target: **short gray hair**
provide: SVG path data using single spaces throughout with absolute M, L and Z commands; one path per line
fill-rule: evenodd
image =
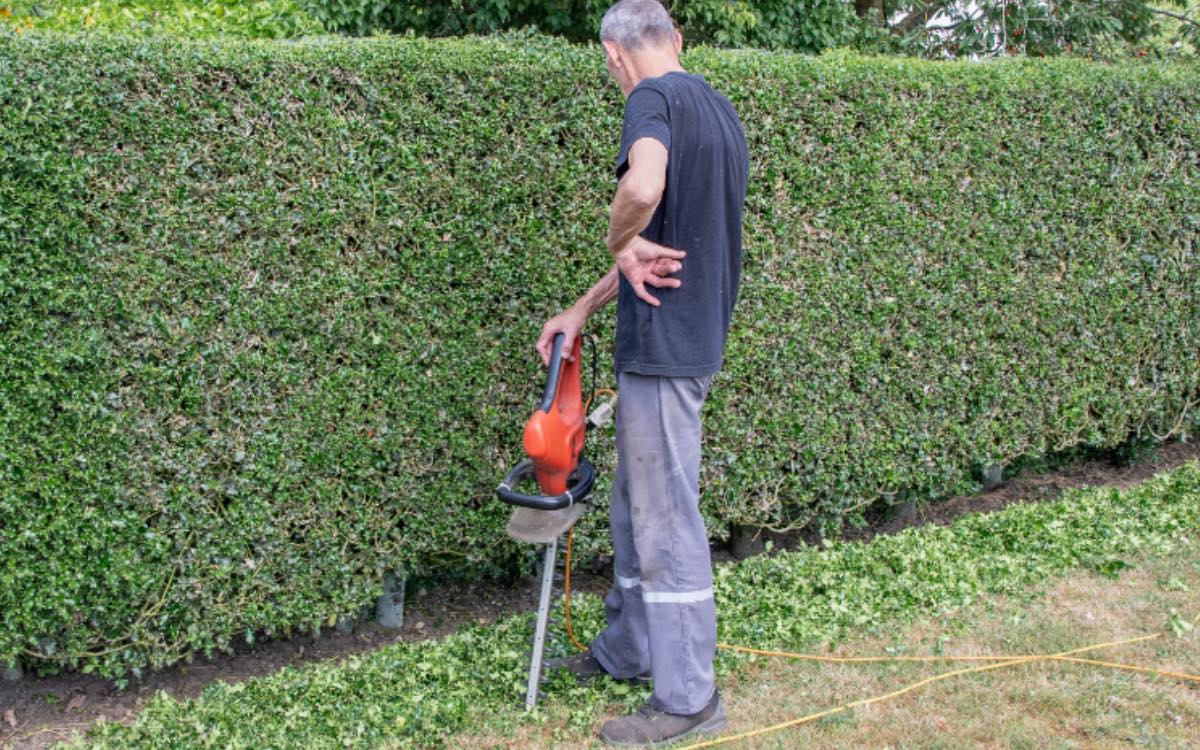
M 675 26 L 665 7 L 657 0 L 621 0 L 609 8 L 602 18 L 599 37 L 603 41 L 611 41 L 630 51 L 638 50 L 645 41 L 661 42 L 674 39 Z

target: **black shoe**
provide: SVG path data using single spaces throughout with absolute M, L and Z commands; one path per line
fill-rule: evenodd
M 671 714 L 651 708 L 648 703 L 633 714 L 609 720 L 603 724 L 599 732 L 600 738 L 609 744 L 626 747 L 657 747 L 696 733 L 716 734 L 728 724 L 719 692 L 715 691 L 707 706 L 698 712 L 690 715 Z
M 546 668 L 564 668 L 574 674 L 578 683 L 585 684 L 596 677 L 608 674 L 590 650 L 566 657 L 549 659 L 545 661 Z M 612 678 L 620 681 L 632 681 L 647 683 L 651 681 L 651 676 L 648 671 L 630 678 Z

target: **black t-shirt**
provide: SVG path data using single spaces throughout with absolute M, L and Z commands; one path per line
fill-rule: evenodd
M 748 151 L 741 122 L 729 101 L 697 74 L 674 72 L 640 81 L 627 98 L 617 168 L 618 179 L 628 170 L 628 149 L 643 136 L 658 139 L 668 150 L 667 180 L 660 204 L 641 237 L 687 253 L 680 271 L 673 275 L 682 281 L 680 288 L 646 288 L 662 302 L 658 309 L 639 299 L 626 279 L 620 274 L 618 295 L 615 370 L 649 375 L 702 376 L 719 371 L 738 288 L 741 268 L 742 217 L 748 177 Z

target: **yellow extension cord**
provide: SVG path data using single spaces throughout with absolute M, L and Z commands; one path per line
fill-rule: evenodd
M 879 656 L 837 657 L 758 649 L 722 643 L 717 644 L 718 649 L 759 655 L 774 656 L 806 661 L 847 664 L 856 663 L 978 661 L 993 662 L 979 666 L 962 668 L 946 672 L 914 682 L 899 689 L 873 697 L 857 700 L 791 720 L 758 729 L 687 745 L 678 750 L 697 750 L 762 735 L 807 723 L 858 707 L 880 702 L 908 693 L 930 684 L 961 675 L 988 671 L 1037 661 L 1063 661 L 1156 675 L 1200 684 L 1200 676 L 1139 666 L 1076 657 L 1071 655 L 1112 647 L 1156 639 L 1163 635 L 1162 631 L 1152 634 L 1086 646 L 1053 654 L 1028 655 L 928 656 Z M 570 613 L 570 580 L 573 528 L 568 531 L 565 559 L 564 594 L 565 627 L 571 641 L 581 652 L 588 649 L 574 635 Z

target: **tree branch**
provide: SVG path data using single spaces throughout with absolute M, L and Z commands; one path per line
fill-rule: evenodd
M 1200 29 L 1200 22 L 1199 22 L 1184 15 L 1174 13 L 1170 11 L 1151 7 L 1152 8 L 1148 8 L 1151 12 L 1167 16 L 1186 23 L 1190 24 Z
M 950 3 L 946 0 L 915 8 L 907 15 L 888 29 L 893 32 L 902 35 L 907 33 L 918 27 L 923 27 L 936 13 Z

